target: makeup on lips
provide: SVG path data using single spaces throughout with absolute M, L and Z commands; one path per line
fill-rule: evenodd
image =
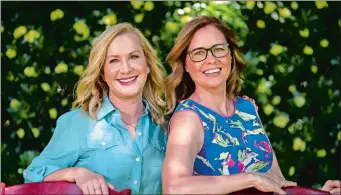
M 118 79 L 116 80 L 122 85 L 129 85 L 135 83 L 136 80 L 138 76 L 133 76 L 131 77 L 130 77 Z
M 216 76 L 220 74 L 221 70 L 221 68 L 213 68 L 215 69 L 211 69 L 204 71 L 203 70 L 203 74 L 207 76 Z

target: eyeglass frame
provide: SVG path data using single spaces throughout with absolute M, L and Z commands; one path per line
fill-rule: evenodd
M 221 58 L 227 56 L 230 52 L 229 44 L 227 43 L 223 43 L 221 44 L 216 44 L 214 45 L 210 48 L 205 48 L 201 47 L 193 49 L 189 51 L 187 51 L 187 53 L 189 56 L 191 60 L 191 61 L 196 62 L 200 62 L 204 61 L 207 57 L 208 55 L 208 51 L 210 51 L 212 55 L 216 58 Z M 202 60 L 198 61 L 194 61 L 191 56 L 191 51 L 192 53 L 195 49 L 196 50 L 198 49 L 204 49 L 206 52 L 205 58 Z M 219 57 L 215 56 L 215 55 L 212 51 L 213 48 L 219 45 L 226 45 L 228 50 L 227 54 L 223 56 Z

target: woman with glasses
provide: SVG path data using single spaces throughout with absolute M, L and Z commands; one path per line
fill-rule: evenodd
M 261 123 L 254 100 L 245 96 L 241 97 L 237 96 L 241 87 L 240 80 L 243 76 L 243 72 L 246 66 L 235 40 L 232 31 L 221 21 L 216 18 L 204 16 L 200 16 L 192 20 L 184 26 L 178 35 L 174 45 L 167 58 L 173 70 L 166 80 L 167 109 L 169 114 L 173 114 L 169 124 L 169 135 L 165 160 L 163 168 L 163 193 L 168 194 L 225 194 L 252 187 L 264 192 L 286 193 L 280 187 L 295 186 L 296 183 L 286 180 L 282 174 L 268 138 Z M 340 193 L 340 181 L 334 180 L 328 180 L 322 189 L 331 193 Z
M 169 124 L 169 136 L 165 161 L 163 168 L 163 192 L 167 194 L 189 194 L 203 193 L 224 194 L 252 187 L 265 192 L 285 193 L 280 187 L 287 186 L 295 186 L 296 183 L 285 180 L 280 170 L 269 140 L 263 128 L 253 100 L 246 97 L 242 98 L 238 96 L 241 87 L 240 79 L 246 66 L 238 47 L 235 42 L 233 33 L 224 23 L 217 19 L 205 16 L 200 16 L 192 20 L 184 26 L 178 35 L 174 46 L 166 58 L 172 67 L 173 71 L 166 79 L 167 108 L 169 114 L 174 112 Z

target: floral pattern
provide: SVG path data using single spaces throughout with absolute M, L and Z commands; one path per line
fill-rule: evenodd
M 266 172 L 272 167 L 273 153 L 272 148 L 267 136 L 263 128 L 257 112 L 257 107 L 251 99 L 242 97 L 244 98 L 238 97 L 234 100 L 235 110 L 233 115 L 228 117 L 220 115 L 212 110 L 190 99 L 180 101 L 175 113 L 184 110 L 191 110 L 197 113 L 201 120 L 204 131 L 204 143 L 202 149 L 197 155 L 194 164 L 194 175 L 227 175 L 245 172 Z

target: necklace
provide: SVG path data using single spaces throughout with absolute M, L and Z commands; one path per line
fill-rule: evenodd
M 128 126 L 135 128 L 137 127 L 137 124 L 129 124 L 123 120 L 123 117 L 122 119 L 123 123 L 127 125 Z
M 123 118 L 121 118 L 124 124 L 130 127 L 135 128 L 137 127 L 137 124 L 131 124 L 127 123 L 124 119 L 123 121 Z M 142 103 L 142 108 L 140 112 L 143 112 L 144 110 L 144 106 Z

